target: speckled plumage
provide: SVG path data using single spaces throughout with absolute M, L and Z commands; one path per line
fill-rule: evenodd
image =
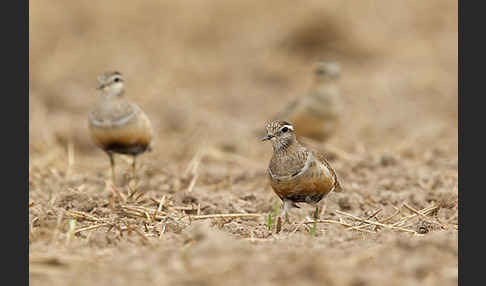
M 267 135 L 263 140 L 271 140 L 274 152 L 269 164 L 268 171 L 268 176 L 273 190 L 284 203 L 284 208 L 286 215 L 290 206 L 299 207 L 295 204 L 302 202 L 317 205 L 330 191 L 341 191 L 341 185 L 335 172 L 322 153 L 309 149 L 296 140 L 293 125 L 285 121 L 273 121 L 267 125 Z

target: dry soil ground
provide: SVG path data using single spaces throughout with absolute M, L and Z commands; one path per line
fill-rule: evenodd
M 284 285 L 458 285 L 458 217 L 457 22 L 457 1 L 303 1 L 265 1 L 150 1 L 142 2 L 96 1 L 30 1 L 29 187 L 29 273 L 31 285 Z M 260 142 L 258 136 L 267 120 L 294 97 L 303 94 L 310 84 L 310 64 L 319 59 L 336 59 L 342 66 L 341 90 L 346 111 L 342 117 L 342 127 L 328 143 L 316 146 L 326 151 L 346 190 L 329 196 L 313 238 L 307 222 L 313 208 L 305 206 L 291 211 L 292 225 L 284 225 L 279 233 L 267 227 L 267 215 L 272 213 L 276 197 L 267 185 L 265 170 L 271 154 L 271 146 Z M 117 157 L 118 188 L 124 197 L 117 197 L 105 183 L 110 171 L 107 157 L 91 143 L 87 131 L 87 114 L 97 99 L 95 91 L 97 74 L 115 68 L 126 76 L 127 96 L 138 103 L 151 117 L 156 135 L 153 152 L 139 157 L 137 194 L 131 195 L 129 158 Z M 222 217 L 217 214 L 253 214 L 240 217 Z

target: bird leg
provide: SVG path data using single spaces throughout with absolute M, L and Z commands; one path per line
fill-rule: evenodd
M 315 206 L 314 219 L 316 222 L 319 218 L 319 204 L 317 204 Z
M 106 186 L 113 192 L 113 194 L 118 196 L 122 201 L 126 201 L 125 197 L 120 192 L 116 187 L 115 180 L 115 164 L 114 157 L 113 153 L 109 152 L 107 152 L 108 155 L 110 160 L 111 170 L 111 177 Z
M 315 205 L 315 211 L 313 217 L 314 217 L 314 221 L 311 230 L 310 229 L 311 236 L 315 236 L 315 232 L 317 227 L 317 222 L 319 218 L 319 205 L 317 202 Z
M 110 152 L 106 153 L 108 154 L 110 160 L 111 170 L 111 180 L 113 184 L 113 185 L 117 185 L 115 183 L 115 163 L 113 154 Z
M 130 182 L 129 183 L 129 189 L 132 190 L 130 197 L 134 195 L 137 191 L 137 187 L 138 183 L 136 173 L 136 155 L 133 155 L 132 166 L 132 177 Z
M 292 207 L 292 201 L 288 200 L 285 200 L 283 201 L 284 205 L 284 219 L 285 217 L 284 223 L 286 223 L 290 224 L 290 222 L 288 214 L 289 209 Z
M 136 180 L 136 155 L 133 156 L 132 167 L 132 179 L 135 180 Z

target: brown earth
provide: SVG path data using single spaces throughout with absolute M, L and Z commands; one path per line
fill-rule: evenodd
M 133 2 L 107 1 L 36 1 L 30 1 L 29 187 L 29 273 L 31 285 L 241 285 L 458 285 L 458 222 L 457 1 L 264 1 L 155 1 Z M 342 115 L 342 127 L 330 141 L 317 147 L 326 151 L 346 190 L 329 196 L 313 237 L 307 223 L 313 209 L 308 205 L 291 211 L 292 225 L 284 225 L 278 234 L 274 222 L 270 233 L 267 228 L 267 215 L 273 212 L 276 197 L 266 183 L 265 170 L 271 155 L 271 145 L 260 142 L 258 136 L 267 120 L 294 97 L 307 91 L 311 77 L 310 64 L 321 59 L 337 60 L 342 66 L 341 90 L 346 112 Z M 151 118 L 156 135 L 153 151 L 139 157 L 137 193 L 129 198 L 130 158 L 117 156 L 118 190 L 126 197 L 124 202 L 104 185 L 109 173 L 108 157 L 91 143 L 87 130 L 87 114 L 97 99 L 95 90 L 97 74 L 115 69 L 125 74 L 128 97 L 138 103 Z M 246 217 L 203 217 L 212 214 L 258 214 Z

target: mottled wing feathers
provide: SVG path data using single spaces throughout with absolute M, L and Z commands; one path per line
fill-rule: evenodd
M 331 191 L 342 191 L 341 185 L 334 170 L 327 161 L 322 153 L 308 149 L 296 141 L 293 146 L 287 152 L 274 154 L 270 162 L 268 172 L 272 188 L 281 199 L 296 202 L 317 203 Z
M 312 153 L 316 159 L 327 167 L 327 168 L 331 173 L 334 179 L 334 187 L 333 191 L 339 192 L 343 191 L 343 189 L 340 183 L 336 173 L 334 169 L 332 168 L 327 160 L 323 154 L 317 151 L 313 150 Z

